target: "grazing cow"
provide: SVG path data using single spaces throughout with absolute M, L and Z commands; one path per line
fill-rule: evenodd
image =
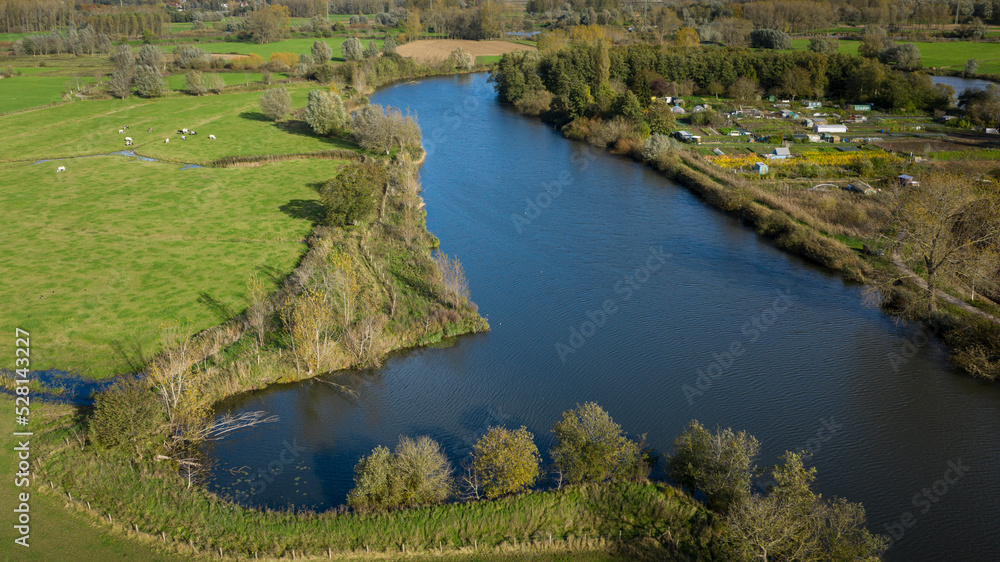
M 169 143 L 169 140 L 171 139 L 167 138 L 166 138 L 164 142 L 167 143 Z
M 183 134 L 180 138 L 183 140 L 186 140 L 186 136 L 184 135 Z
M 133 144 L 134 143 L 130 140 L 127 140 L 126 142 L 126 146 L 132 146 Z
M 147 132 L 151 133 L 152 131 L 153 133 L 153 128 L 151 127 L 147 129 Z
M 180 130 L 182 133 L 186 134 L 190 131 L 186 128 L 184 128 Z
M 124 133 L 124 129 L 119 129 L 118 132 L 120 134 Z
M 56 171 L 59 172 L 65 172 L 66 170 L 65 166 L 59 166 Z
M 125 137 L 125 139 L 127 142 L 131 142 L 133 139 L 130 137 Z
M 189 134 L 193 136 L 197 134 L 196 131 L 192 130 L 191 130 Z
M 210 134 L 209 137 L 209 139 L 213 140 L 217 139 L 216 138 L 214 134 Z

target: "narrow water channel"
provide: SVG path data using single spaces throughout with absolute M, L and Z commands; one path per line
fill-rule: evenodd
M 888 560 L 997 560 L 1000 552 L 1000 386 L 974 381 L 951 368 L 939 343 L 916 326 L 901 325 L 862 304 L 860 287 L 771 247 L 746 228 L 645 167 L 566 140 L 545 125 L 499 106 L 484 74 L 433 79 L 390 87 L 372 96 L 372 102 L 417 111 L 429 154 L 421 172 L 429 229 L 440 238 L 443 250 L 462 260 L 474 299 L 493 327 L 490 333 L 459 338 L 450 346 L 395 354 L 378 370 L 337 374 L 336 381 L 357 389 L 357 396 L 346 396 L 319 380 L 279 386 L 235 397 L 219 405 L 218 411 L 268 410 L 282 419 L 215 444 L 212 488 L 251 506 L 326 510 L 345 502 L 356 460 L 377 445 L 394 446 L 400 435 L 430 435 L 442 444 L 456 466 L 490 425 L 527 426 L 544 452 L 553 445 L 550 430 L 561 412 L 587 400 L 599 402 L 631 435 L 647 434 L 647 443 L 663 454 L 689 421 L 747 430 L 762 441 L 761 465 L 771 465 L 785 449 L 810 450 L 819 492 L 865 503 L 872 531 L 898 533 Z

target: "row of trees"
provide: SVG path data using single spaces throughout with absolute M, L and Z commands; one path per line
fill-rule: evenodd
M 643 107 L 648 105 L 652 95 L 671 90 L 695 90 L 714 95 L 734 88 L 740 92 L 767 92 L 793 96 L 813 96 L 875 103 L 888 109 L 913 109 L 930 110 L 949 107 L 951 92 L 948 88 L 934 85 L 928 76 L 900 72 L 876 60 L 841 54 L 824 55 L 829 46 L 817 41 L 813 50 L 789 52 L 785 51 L 700 48 L 684 49 L 645 45 L 609 46 L 602 40 L 595 45 L 575 43 L 559 51 L 544 53 L 510 53 L 504 56 L 491 77 L 503 102 L 515 103 L 544 89 L 555 97 L 553 108 L 565 108 L 575 114 L 599 114 L 607 105 L 611 92 L 625 88 L 634 93 Z
M 169 19 L 163 11 L 152 8 L 139 8 L 131 7 L 122 9 L 112 8 L 102 12 L 90 13 L 86 18 L 86 22 L 93 27 L 97 32 L 115 36 L 138 36 L 148 31 L 157 35 L 162 34 Z
M 752 435 L 727 429 L 711 432 L 694 420 L 674 442 L 674 452 L 668 460 L 670 476 L 690 492 L 704 492 L 709 508 L 724 515 L 733 556 L 747 560 L 875 560 L 887 546 L 887 540 L 866 530 L 864 507 L 838 498 L 828 502 L 812 490 L 816 470 L 805 466 L 801 453 L 787 452 L 772 472 L 772 485 L 762 494 L 753 493 L 753 482 L 760 473 L 756 465 L 760 444 Z M 532 434 L 523 426 L 515 430 L 492 426 L 476 443 L 455 479 L 451 464 L 438 443 L 425 435 L 416 439 L 402 436 L 394 452 L 380 445 L 355 465 L 355 486 L 348 496 L 348 503 L 357 511 L 379 511 L 441 503 L 457 496 L 466 499 L 493 499 L 530 490 L 542 477 L 541 458 Z M 556 443 L 550 452 L 556 485 L 644 480 L 649 472 L 648 456 L 642 452 L 642 441 L 631 441 L 608 413 L 595 403 L 586 403 L 563 413 L 553 427 Z
M 460 493 L 464 498 L 491 499 L 524 491 L 535 485 L 541 476 L 541 458 L 533 436 L 525 427 L 514 430 L 492 426 L 475 444 L 457 479 L 447 457 L 436 442 L 425 436 L 414 440 L 403 436 L 393 453 L 381 445 L 359 461 L 355 468 L 355 487 L 348 496 L 348 504 L 360 511 L 374 511 L 441 503 Z M 598 404 L 586 403 L 564 413 L 553 428 L 557 442 L 551 452 L 559 485 L 646 478 L 649 469 L 641 454 L 641 445 L 627 438 L 619 425 Z
M 70 28 L 61 33 L 55 29 L 46 35 L 35 35 L 25 37 L 15 42 L 12 48 L 16 56 L 31 55 L 59 54 L 63 53 L 72 54 L 79 56 L 84 55 L 106 54 L 110 52 L 112 47 L 112 42 L 106 34 L 97 32 L 89 25 L 82 28 Z
M 42 32 L 52 30 L 60 26 L 66 26 L 74 24 L 72 7 L 59 0 L 0 0 L 0 32 L 7 33 Z
M 134 91 L 139 95 L 145 97 L 160 97 L 166 92 L 166 84 L 161 72 L 164 62 L 163 53 L 153 45 L 145 45 L 140 49 L 137 60 L 128 45 L 123 44 L 118 46 L 110 56 L 114 68 L 108 83 L 109 90 L 112 95 L 119 98 L 126 98 Z

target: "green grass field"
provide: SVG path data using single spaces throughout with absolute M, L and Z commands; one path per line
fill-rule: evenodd
M 83 562 L 104 562 L 109 560 L 133 558 L 155 562 L 181 560 L 185 558 L 165 554 L 133 540 L 114 535 L 90 521 L 86 516 L 64 508 L 63 503 L 55 495 L 39 493 L 37 488 L 28 488 L 31 521 L 30 526 L 29 548 L 14 545 L 15 531 L 9 526 L 4 530 L 3 537 L 5 543 L 3 560 L 33 561 L 76 560 Z M 15 430 L 14 417 L 7 415 L 0 420 L 0 444 L 4 451 L 12 451 L 17 444 L 12 434 Z M 0 509 L 10 514 L 14 508 L 15 492 L 25 491 L 10 484 L 0 498 Z M 14 465 L 15 456 L 11 454 L 0 455 L 0 474 L 11 476 L 16 472 Z M 45 406 L 32 401 L 33 426 L 28 429 L 38 431 L 34 420 L 40 420 L 44 412 L 61 407 Z M 8 396 L 1 396 L 0 402 L 8 412 L 14 408 L 14 399 Z
M 92 76 L 81 76 L 77 78 L 62 76 L 47 76 L 36 73 L 26 73 L 24 75 L 0 80 L 0 113 L 6 113 L 50 104 L 61 101 L 64 93 L 68 91 L 70 84 L 90 84 L 95 82 Z
M 7 219 L 0 227 L 0 241 L 7 249 L 0 257 L 0 268 L 7 273 L 0 284 L 7 303 L 0 312 L 0 327 L 29 329 L 39 342 L 33 364 L 36 368 L 56 367 L 101 376 L 117 373 L 125 366 L 110 353 L 115 341 L 132 341 L 152 351 L 163 323 L 183 323 L 200 330 L 222 321 L 212 307 L 198 301 L 205 295 L 238 313 L 247 278 L 254 272 L 268 271 L 280 278 L 289 271 L 305 248 L 301 241 L 311 228 L 311 220 L 302 217 L 317 195 L 310 185 L 335 175 L 336 160 L 292 160 L 251 168 L 204 168 L 180 170 L 179 162 L 205 163 L 227 155 L 300 153 L 351 147 L 345 142 L 316 137 L 300 122 L 276 124 L 264 120 L 256 110 L 260 92 L 196 97 L 180 95 L 154 101 L 134 99 L 79 102 L 0 117 L 0 125 L 6 132 L 6 163 L 0 164 L 4 185 L 0 198 Z M 176 163 L 139 162 L 116 156 L 58 160 L 32 165 L 37 159 L 108 153 L 124 149 L 124 136 L 116 131 L 127 123 L 138 153 Z M 198 129 L 200 134 L 182 142 L 175 130 L 184 127 Z M 305 105 L 306 88 L 293 90 L 296 106 Z M 54 172 L 62 164 L 67 173 Z
M 980 62 L 979 73 L 984 74 L 1000 74 L 1000 43 L 970 42 L 962 42 L 954 41 L 950 42 L 915 43 L 921 53 L 921 59 L 925 68 L 930 68 L 957 70 L 963 69 L 968 60 L 974 58 Z M 860 41 L 842 40 L 839 44 L 839 52 L 856 55 Z M 796 50 L 803 50 L 807 48 L 809 39 L 792 39 L 792 48 Z
M 343 62 L 341 55 L 341 45 L 347 39 L 343 37 L 323 38 L 308 37 L 302 38 L 301 37 L 263 44 L 236 42 L 225 42 L 199 43 L 194 45 L 211 53 L 242 54 L 246 55 L 253 54 L 259 55 L 266 60 L 272 54 L 276 52 L 290 52 L 298 54 L 309 53 L 314 41 L 323 41 L 330 45 L 333 51 L 333 61 Z M 176 45 L 158 45 L 166 52 L 172 52 Z M 381 48 L 383 43 L 382 39 L 376 39 L 376 44 Z M 366 47 L 369 39 L 362 38 L 363 43 Z

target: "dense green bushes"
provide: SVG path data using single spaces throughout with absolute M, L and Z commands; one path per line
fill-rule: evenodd
M 324 183 L 321 194 L 326 212 L 326 223 L 331 226 L 339 226 L 352 225 L 369 218 L 377 206 L 377 197 L 385 186 L 387 179 L 384 167 L 375 163 L 352 163 L 343 167 L 336 177 Z
M 163 423 L 163 412 L 159 402 L 143 381 L 135 377 L 129 376 L 121 378 L 108 389 L 98 394 L 95 400 L 93 412 L 88 419 L 89 438 L 95 443 L 103 447 L 127 450 L 137 448 L 145 448 L 149 446 L 149 439 Z

